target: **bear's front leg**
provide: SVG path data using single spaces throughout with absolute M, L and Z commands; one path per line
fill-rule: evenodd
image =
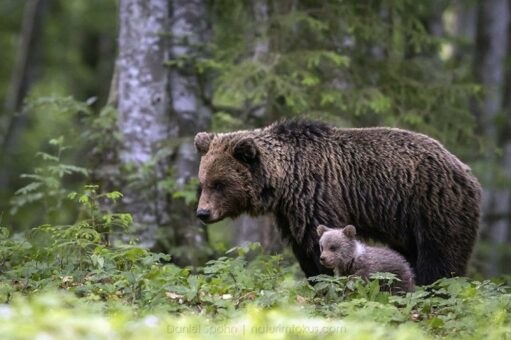
M 317 245 L 313 247 L 312 251 L 308 252 L 306 251 L 306 247 L 297 244 L 293 242 L 292 245 L 292 249 L 295 256 L 298 261 L 301 268 L 307 278 L 321 274 L 325 274 L 332 275 L 333 271 L 322 266 L 319 261 L 320 257 L 320 251 Z

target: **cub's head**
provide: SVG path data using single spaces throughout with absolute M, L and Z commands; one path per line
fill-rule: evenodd
M 320 263 L 327 268 L 333 269 L 338 268 L 344 270 L 349 263 L 354 257 L 356 246 L 356 239 L 355 241 L 356 230 L 353 225 L 348 225 L 344 228 L 340 229 L 335 229 L 329 228 L 323 225 L 319 225 L 317 228 L 317 232 L 320 238 L 319 243 L 321 252 L 320 259 Z
M 197 217 L 206 223 L 213 223 L 228 217 L 236 217 L 245 212 L 251 212 L 259 196 L 261 186 L 258 182 L 255 174 L 260 165 L 260 152 L 252 136 L 248 133 L 238 133 L 219 135 L 203 132 L 196 134 L 194 141 L 196 148 L 202 157 L 199 170 L 199 200 L 197 212 Z

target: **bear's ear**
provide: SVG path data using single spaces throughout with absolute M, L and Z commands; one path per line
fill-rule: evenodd
M 259 155 L 259 151 L 254 141 L 251 137 L 247 137 L 241 139 L 237 141 L 233 149 L 233 157 L 239 161 L 246 164 L 253 164 L 257 159 Z
M 213 139 L 215 135 L 212 133 L 202 132 L 198 132 L 200 133 L 197 133 L 194 139 L 194 143 L 197 150 L 201 156 L 207 153 L 209 149 L 210 144 Z
M 356 234 L 356 228 L 352 225 L 347 225 L 344 229 L 343 227 L 343 232 L 347 237 L 351 239 L 355 238 Z
M 331 228 L 329 228 L 324 225 L 318 225 L 317 228 L 317 233 L 320 238 L 324 233 L 325 232 L 329 230 Z

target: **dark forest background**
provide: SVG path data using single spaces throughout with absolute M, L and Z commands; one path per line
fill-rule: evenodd
M 247 242 L 260 242 L 268 253 L 278 253 L 284 250 L 270 216 L 256 219 L 245 217 L 204 228 L 195 218 L 198 157 L 193 146 L 193 136 L 200 131 L 227 131 L 260 127 L 283 118 L 302 117 L 321 120 L 343 127 L 391 126 L 423 132 L 437 139 L 472 168 L 485 188 L 480 238 L 470 274 L 492 276 L 511 272 L 511 52 L 510 0 L 430 0 L 426 1 L 392 0 L 368 1 L 256 0 L 245 1 L 168 0 L 1 0 L 0 5 L 0 168 L 0 223 L 16 235 L 45 223 L 60 225 L 74 223 L 83 213 L 69 198 L 69 193 L 88 184 L 100 185 L 96 193 L 119 191 L 125 196 L 116 211 L 129 212 L 133 218 L 130 235 L 145 247 L 173 255 L 171 260 L 180 265 L 199 265 L 219 252 Z M 125 241 L 129 236 L 119 233 L 116 239 Z

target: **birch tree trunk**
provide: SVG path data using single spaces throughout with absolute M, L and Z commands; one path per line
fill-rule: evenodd
M 209 104 L 211 96 L 211 85 L 207 72 L 198 72 L 197 62 L 206 57 L 208 50 L 207 45 L 211 32 L 208 9 L 205 0 L 172 0 L 170 5 L 171 21 L 170 29 L 171 33 L 171 39 L 170 58 L 175 62 L 170 70 L 170 111 L 174 124 L 171 133 L 173 137 L 178 138 L 181 142 L 178 148 L 176 161 L 174 165 L 175 176 L 179 190 L 184 189 L 191 179 L 197 176 L 198 171 L 199 157 L 193 144 L 193 138 L 197 132 L 208 130 L 210 126 L 212 110 Z M 195 215 L 196 207 L 185 204 L 184 199 L 174 198 L 172 204 L 171 226 L 175 237 L 180 247 L 185 247 L 185 251 L 181 251 L 175 258 L 177 263 L 197 265 L 209 256 L 208 237 L 205 225 L 199 223 Z
M 259 242 L 267 252 L 272 253 L 278 252 L 283 249 L 280 235 L 277 229 L 273 218 L 269 216 L 252 217 L 248 215 L 243 215 L 234 221 L 234 243 L 237 245 L 244 245 L 250 242 Z M 270 51 L 270 41 L 268 33 L 269 9 L 269 5 L 267 0 L 253 0 L 252 5 L 253 16 L 256 23 L 255 34 L 253 38 L 255 42 L 252 53 L 252 58 L 258 62 L 263 62 L 267 58 Z M 271 113 L 273 102 L 271 99 L 271 94 L 269 94 L 263 109 L 262 115 L 265 117 L 267 121 L 271 120 Z
M 122 138 L 119 156 L 121 164 L 136 176 L 136 184 L 123 189 L 125 209 L 132 213 L 135 225 L 140 231 L 141 246 L 150 247 L 154 245 L 158 227 L 168 225 L 169 219 L 167 193 L 158 186 L 158 181 L 164 177 L 169 167 L 168 159 L 155 160 L 154 156 L 162 143 L 169 138 L 169 122 L 168 72 L 163 64 L 168 58 L 168 49 L 162 33 L 167 31 L 169 7 L 167 0 L 121 0 L 119 4 L 120 16 L 119 53 L 116 70 L 118 89 L 117 107 L 118 111 L 118 125 Z
M 505 67 L 504 63 L 507 51 L 509 22 L 509 5 L 508 0 L 487 0 L 479 2 L 477 28 L 475 63 L 475 72 L 476 78 L 484 87 L 484 96 L 480 105 L 476 106 L 476 115 L 482 131 L 486 139 L 494 145 L 504 145 L 504 154 L 499 158 L 494 151 L 490 151 L 486 158 L 489 164 L 501 164 L 511 179 L 511 147 L 508 145 L 509 141 L 498 137 L 504 132 L 497 128 L 496 116 L 503 112 L 503 102 Z M 497 274 L 501 265 L 502 257 L 500 246 L 506 242 L 510 220 L 511 197 L 509 188 L 500 188 L 490 173 L 483 181 L 486 188 L 483 193 L 483 211 L 482 232 L 486 234 L 492 243 L 491 251 L 487 271 L 491 275 Z

